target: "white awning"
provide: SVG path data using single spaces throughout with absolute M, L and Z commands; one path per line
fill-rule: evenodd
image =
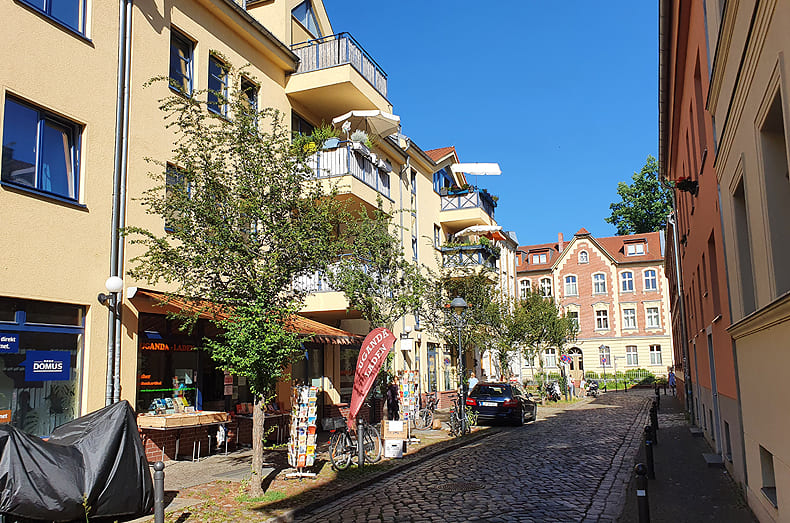
M 455 234 L 455 236 L 462 236 L 470 234 L 483 234 L 497 232 L 502 230 L 502 226 L 484 225 L 474 225 L 466 228 L 462 230 Z
M 501 169 L 498 163 L 457 163 L 450 166 L 453 173 L 462 172 L 469 175 L 501 175 Z

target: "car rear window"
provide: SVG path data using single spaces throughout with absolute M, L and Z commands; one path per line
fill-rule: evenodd
M 507 386 L 487 385 L 478 385 L 475 389 L 475 395 L 502 396 L 509 392 Z

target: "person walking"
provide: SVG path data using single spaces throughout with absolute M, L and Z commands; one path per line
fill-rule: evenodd
M 676 394 L 676 379 L 675 374 L 673 370 L 670 370 L 668 377 L 668 383 L 672 392 L 673 396 L 677 395 Z
M 474 372 L 472 372 L 468 381 L 468 389 L 471 393 L 471 390 L 475 387 L 478 382 L 478 380 Z
M 389 420 L 399 420 L 399 392 L 397 383 L 395 378 L 393 378 L 390 383 L 386 391 L 387 413 Z
M 585 397 L 586 382 L 583 376 L 580 381 L 578 396 L 581 398 Z

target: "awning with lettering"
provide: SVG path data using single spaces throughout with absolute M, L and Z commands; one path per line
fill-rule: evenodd
M 190 301 L 161 292 L 145 289 L 137 289 L 131 301 L 137 305 L 145 305 L 157 307 L 158 312 L 174 312 L 186 311 L 198 314 L 199 319 L 220 320 L 229 318 L 228 307 L 208 301 Z M 313 342 L 343 345 L 359 345 L 365 337 L 324 324 L 297 314 L 288 321 L 287 327 L 300 335 L 310 336 Z

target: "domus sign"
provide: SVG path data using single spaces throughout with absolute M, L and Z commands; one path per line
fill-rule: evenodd
M 25 369 L 25 381 L 29 382 L 34 381 L 66 381 L 70 379 L 70 373 L 71 353 L 68 351 L 26 351 L 26 360 L 22 363 Z

